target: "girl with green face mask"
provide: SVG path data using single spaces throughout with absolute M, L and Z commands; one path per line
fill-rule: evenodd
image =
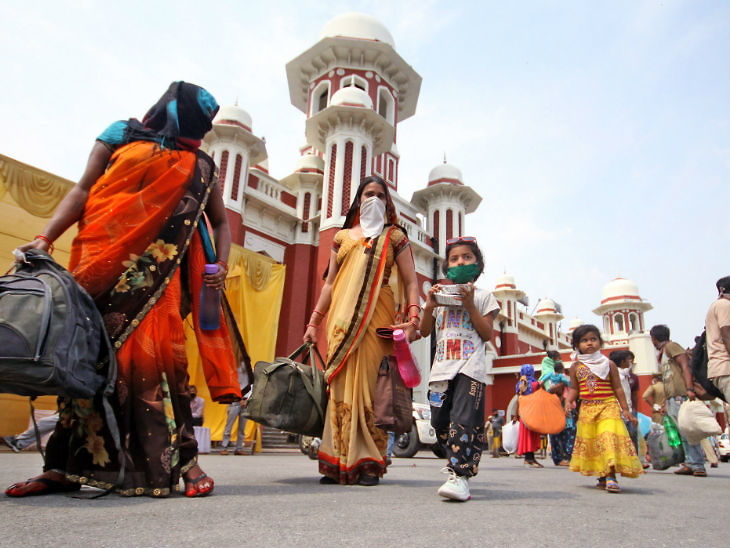
M 477 474 L 482 451 L 485 445 L 484 432 L 485 387 L 488 380 L 488 364 L 486 358 L 486 346 L 492 337 L 494 320 L 499 312 L 499 303 L 491 292 L 475 287 L 473 283 L 482 272 L 484 265 L 481 253 L 474 237 L 464 237 L 447 241 L 444 274 L 457 284 L 453 302 L 448 305 L 440 304 L 437 294 L 445 287 L 436 283 L 428 292 L 420 325 L 421 336 L 428 337 L 433 331 L 436 347 L 434 361 L 430 372 L 428 397 L 431 411 L 431 423 L 436 432 L 439 444 L 444 448 L 448 459 L 443 472 L 449 476 L 437 492 L 439 496 L 458 501 L 466 501 L 470 499 L 469 479 Z
M 444 268 L 447 278 L 457 284 L 463 284 L 475 281 L 483 271 L 484 267 L 483 257 L 474 237 L 466 236 L 447 240 L 446 257 Z

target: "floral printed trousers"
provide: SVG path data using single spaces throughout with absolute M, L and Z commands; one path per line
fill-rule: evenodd
M 463 374 L 459 374 L 449 382 L 444 392 L 433 390 L 429 391 L 429 400 L 431 407 L 431 423 L 435 430 L 439 444 L 446 450 L 448 460 L 447 467 L 460 476 L 472 477 L 477 474 L 482 452 L 486 446 L 484 423 L 484 391 L 485 385 Z

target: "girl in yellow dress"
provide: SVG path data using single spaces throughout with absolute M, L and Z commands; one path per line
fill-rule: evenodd
M 621 492 L 616 477 L 617 473 L 627 477 L 637 477 L 644 472 L 622 417 L 636 425 L 637 419 L 630 413 L 621 384 L 617 366 L 600 352 L 603 342 L 598 328 L 587 323 L 575 329 L 572 335 L 572 344 L 575 351 L 572 356 L 574 361 L 569 372 L 571 384 L 565 405 L 566 413 L 571 409 L 574 401 L 579 397 L 579 411 L 575 443 L 570 464 L 570 470 L 589 476 L 598 476 L 597 487 L 613 493 Z

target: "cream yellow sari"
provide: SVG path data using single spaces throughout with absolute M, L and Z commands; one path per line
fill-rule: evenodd
M 390 283 L 396 256 L 408 246 L 408 241 L 403 231 L 390 226 L 375 240 L 368 242 L 364 239 L 352 240 L 347 229 L 338 232 L 334 240 L 339 268 L 333 287 L 332 299 L 327 322 L 328 348 L 326 377 L 330 390 L 323 437 L 319 452 L 319 472 L 343 484 L 356 484 L 362 475 L 381 477 L 385 472 L 385 453 L 388 434 L 374 425 L 373 398 L 378 371 L 382 358 L 392 352 L 392 342 L 376 336 L 375 329 L 392 325 L 395 319 L 396 301 Z

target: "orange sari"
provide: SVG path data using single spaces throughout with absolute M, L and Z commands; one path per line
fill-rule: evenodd
M 200 152 L 164 149 L 154 142 L 135 141 L 116 150 L 108 168 L 91 189 L 73 245 L 69 268 L 79 283 L 91 294 L 102 313 L 112 343 L 117 350 L 118 374 L 113 401 L 122 439 L 122 454 L 117 454 L 98 408 L 98 402 L 71 400 L 61 402 L 61 421 L 49 448 L 46 469 L 62 470 L 71 480 L 107 489 L 113 487 L 122 459 L 126 469 L 124 483 L 118 490 L 121 494 L 163 496 L 178 488 L 179 476 L 197 462 L 197 446 L 193 430 L 183 329 L 183 310 L 190 308 L 196 315 L 205 261 L 201 239 L 196 229 L 214 181 L 212 160 Z M 194 321 L 206 377 L 213 399 L 223 402 L 241 398 L 236 361 L 223 309 L 220 329 L 202 332 Z

